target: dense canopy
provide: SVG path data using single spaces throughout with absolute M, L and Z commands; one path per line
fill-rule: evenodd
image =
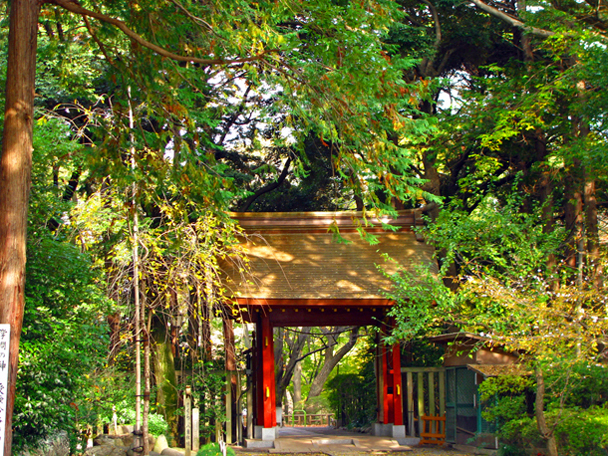
M 243 257 L 242 230 L 229 218 L 228 211 L 361 211 L 360 234 L 368 242 L 374 242 L 365 232 L 367 219 L 417 207 L 425 216 L 425 241 L 435 246 L 442 276 L 407 269 L 393 276 L 397 336 L 408 339 L 450 328 L 490 334 L 513 349 L 528 352 L 537 383 L 536 419 L 551 454 L 556 454 L 555 428 L 545 422 L 544 376 L 553 375 L 556 356 L 572 363 L 605 363 L 606 331 L 604 218 L 607 203 L 606 110 L 608 103 L 607 11 L 604 2 L 578 1 L 331 0 L 291 1 L 129 1 L 13 0 L 0 6 L 1 80 L 5 87 L 0 174 L 0 323 L 11 323 L 10 383 L 5 450 L 10 455 L 12 427 L 21 446 L 66 425 L 77 428 L 101 420 L 121 375 L 135 363 L 130 341 L 142 341 L 157 374 L 157 408 L 171 424 L 178 421 L 170 387 L 178 357 L 191 367 L 212 362 L 212 351 L 200 341 L 209 339 L 214 306 L 227 296 L 220 279 L 223 260 Z M 40 369 L 52 352 L 53 369 Z

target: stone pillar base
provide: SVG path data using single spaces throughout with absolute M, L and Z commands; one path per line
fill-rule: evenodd
M 260 426 L 254 426 L 254 438 L 259 440 L 270 441 L 275 441 L 277 433 L 275 428 L 277 427 L 267 428 Z
M 374 423 L 372 430 L 372 435 L 377 436 L 390 437 L 398 439 L 401 438 L 405 438 L 406 434 L 405 427 L 404 425 L 395 425 L 391 423 L 386 424 L 382 423 Z

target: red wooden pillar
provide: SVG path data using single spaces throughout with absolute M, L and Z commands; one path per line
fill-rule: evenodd
M 374 367 L 376 375 L 376 397 L 378 406 L 377 409 L 377 423 L 384 423 L 384 412 L 385 408 L 384 399 L 384 376 L 383 347 L 378 336 L 376 338 L 376 344 L 374 363 Z
M 392 382 L 393 378 L 390 374 L 390 367 L 389 363 L 391 359 L 388 355 L 388 348 L 383 344 L 381 349 L 382 353 L 382 373 L 384 381 L 383 384 L 383 398 L 384 410 L 383 423 L 386 424 L 392 423 L 393 408 L 392 405 Z
M 400 349 L 399 344 L 395 344 L 389 347 L 383 345 L 381 349 L 381 360 L 383 383 L 383 389 L 382 399 L 384 412 L 382 422 L 386 424 L 403 425 L 402 394 L 401 366 L 400 365 Z
M 275 387 L 274 360 L 274 347 L 272 329 L 268 318 L 261 314 L 256 325 L 256 350 L 257 354 L 256 371 L 256 424 L 264 428 L 272 428 L 276 426 L 276 410 Z
M 400 359 L 401 358 L 400 351 L 400 345 L 397 343 L 392 346 L 392 373 L 393 395 L 393 415 L 394 419 L 393 423 L 396 425 L 404 425 L 403 416 L 403 406 L 402 393 L 403 395 L 401 370 Z

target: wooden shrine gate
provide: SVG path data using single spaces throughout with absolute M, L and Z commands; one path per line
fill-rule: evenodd
M 227 305 L 238 320 L 255 324 L 255 343 L 252 351 L 254 434 L 256 439 L 273 440 L 276 436 L 276 425 L 273 327 L 293 326 L 378 326 L 382 332 L 389 333 L 392 321 L 386 316 L 393 303 L 383 296 L 383 290 L 389 290 L 393 283 L 376 267 L 381 264 L 389 275 L 396 272 L 400 266 L 413 271 L 415 266 L 426 264 L 436 269 L 432 248 L 417 237 L 411 227 L 422 224 L 420 212 L 400 211 L 396 219 L 362 219 L 362 214 L 351 212 L 315 213 L 236 213 L 231 216 L 247 231 L 241 242 L 247 254 L 250 273 L 244 275 L 239 264 L 223 264 L 226 275 L 225 286 L 233 291 L 233 303 Z M 402 407 L 403 399 L 399 348 L 398 344 L 388 347 L 380 347 L 377 358 L 378 421 L 374 427 L 374 434 L 405 438 Z M 357 232 L 363 226 L 378 242 L 372 245 Z M 384 230 L 382 224 L 394 225 L 396 232 Z M 339 227 L 340 239 L 329 231 Z M 384 255 L 390 256 L 394 261 L 386 261 Z

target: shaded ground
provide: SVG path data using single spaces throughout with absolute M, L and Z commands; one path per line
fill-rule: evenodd
M 306 456 L 422 456 L 426 455 L 451 456 L 469 456 L 473 454 L 453 449 L 448 445 L 440 447 L 435 446 L 401 445 L 394 439 L 387 437 L 382 437 L 331 428 L 307 427 L 281 427 L 279 431 L 279 438 L 274 441 L 274 448 L 267 449 L 235 448 L 239 456 L 258 455 L 262 453 L 269 453 L 275 456 L 291 456 L 295 455 Z
M 404 449 L 399 451 L 367 451 L 363 452 L 353 451 L 336 452 L 332 451 L 322 451 L 315 453 L 308 452 L 304 453 L 273 453 L 273 456 L 360 456 L 424 456 L 428 455 L 447 456 L 472 456 L 472 453 L 465 453 L 455 450 L 447 448 L 415 447 L 410 447 L 411 450 Z M 260 456 L 260 453 L 264 453 L 269 450 L 260 450 L 254 451 L 245 449 L 236 449 L 238 456 Z

